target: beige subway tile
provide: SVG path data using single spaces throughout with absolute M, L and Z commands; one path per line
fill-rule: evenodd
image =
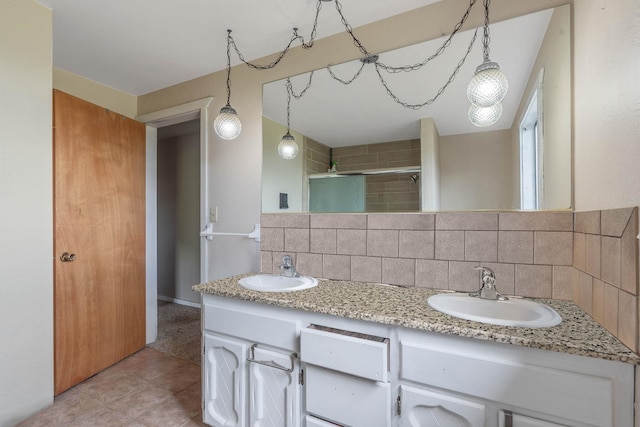
M 449 289 L 452 290 L 464 292 L 474 292 L 480 289 L 481 286 L 480 281 L 480 272 L 475 269 L 478 263 L 470 262 L 465 262 L 451 261 L 449 264 Z
M 601 257 L 601 279 L 618 287 L 621 287 L 621 238 L 602 236 Z
M 501 212 L 499 215 L 499 230 L 503 230 L 522 231 L 526 230 L 537 231 L 573 231 L 573 212 Z
M 415 266 L 416 262 L 415 259 L 393 258 L 382 258 L 382 282 L 385 283 L 406 286 L 415 286 Z
M 498 231 L 465 231 L 465 238 L 464 242 L 465 252 L 465 261 L 474 261 L 497 262 L 498 258 Z
M 638 240 L 636 236 L 638 235 L 638 213 L 635 209 L 631 218 L 623 234 L 621 241 L 621 288 L 632 295 L 638 295 Z
M 595 277 L 593 280 L 592 305 L 593 309 L 591 315 L 599 324 L 604 325 L 604 312 L 605 298 L 604 293 L 605 283 Z
M 323 255 L 314 253 L 298 253 L 297 258 L 296 269 L 303 275 L 319 278 L 324 277 L 323 272 Z
M 601 234 L 605 236 L 617 237 L 621 237 L 628 223 L 631 216 L 636 208 L 622 208 L 618 209 L 601 210 Z
M 367 214 L 310 214 L 310 227 L 320 229 L 326 228 L 333 229 L 343 228 L 344 229 L 365 229 L 367 221 Z
M 368 153 L 368 145 L 364 144 L 352 146 L 342 147 L 336 147 L 332 149 L 332 156 L 335 158 L 339 158 L 343 156 L 354 156 L 366 154 Z
M 334 229 L 310 229 L 310 252 L 324 254 L 336 254 L 337 250 L 337 231 Z
M 585 271 L 586 267 L 586 235 L 581 233 L 574 233 L 573 239 L 574 243 L 573 258 L 573 266 L 581 271 Z
M 284 228 L 261 228 L 261 241 L 260 246 L 261 250 L 268 251 L 284 251 Z
M 261 227 L 264 228 L 290 227 L 297 228 L 309 228 L 310 221 L 309 214 L 261 214 Z
M 602 246 L 601 241 L 601 235 L 596 235 L 588 234 L 584 235 L 585 240 L 584 245 L 584 255 L 585 261 L 584 267 L 582 270 L 595 277 L 601 278 L 601 255 Z
M 323 276 L 328 279 L 343 280 L 351 280 L 351 257 L 344 255 L 335 255 L 323 254 Z
M 416 259 L 416 278 L 415 276 L 416 286 L 420 287 L 436 289 L 448 289 L 449 262 L 447 261 Z
M 580 271 L 580 293 L 579 306 L 586 312 L 592 316 L 593 310 L 593 277 L 586 273 Z
M 351 259 L 351 280 L 361 282 L 369 282 L 378 283 L 382 282 L 382 258 L 377 257 L 353 256 Z
M 270 274 L 274 273 L 273 272 L 273 261 L 272 252 L 268 251 L 261 251 L 261 273 Z
M 367 255 L 370 256 L 393 257 L 397 257 L 399 252 L 399 232 L 396 230 L 367 230 Z
M 605 282 L 604 287 L 604 322 L 603 326 L 612 333 L 617 336 L 618 330 L 618 320 L 619 290 L 615 287 Z
M 572 265 L 573 261 L 573 232 L 554 232 L 536 231 L 534 234 L 534 264 L 561 265 Z
M 374 214 L 368 214 L 368 223 L 367 228 L 371 230 L 373 229 L 388 230 L 398 230 L 402 229 L 407 230 L 434 230 L 434 214 L 426 213 L 398 213 L 392 214 L 376 213 Z
M 399 257 L 405 258 L 434 259 L 434 250 L 435 240 L 434 231 L 399 230 Z
M 498 230 L 498 213 L 478 212 L 457 212 L 453 213 L 436 213 L 436 229 L 441 230 Z
M 595 211 L 575 212 L 574 216 L 575 224 L 575 232 L 594 234 L 600 234 L 600 210 Z
M 621 290 L 619 293 L 618 320 L 618 332 L 617 336 L 620 341 L 635 352 L 637 348 L 638 328 L 638 312 L 637 314 L 638 306 L 637 299 L 635 296 Z
M 464 231 L 435 231 L 435 258 L 445 260 L 464 260 Z
M 572 273 L 573 295 L 572 301 L 577 305 L 579 305 L 580 295 L 580 277 L 581 271 L 575 268 L 574 269 Z
M 498 235 L 498 262 L 505 263 L 514 263 L 532 264 L 533 262 L 534 245 L 533 232 L 527 231 L 500 231 Z
M 552 298 L 552 266 L 516 264 L 515 269 L 515 294 L 522 296 L 542 298 Z
M 367 251 L 367 231 L 365 230 L 337 229 L 337 254 L 354 255 L 366 255 Z
M 573 282 L 574 268 L 569 266 L 553 266 L 552 298 L 562 300 L 573 300 Z
M 515 264 L 483 262 L 482 266 L 490 268 L 494 271 L 496 277 L 496 281 L 495 285 L 498 292 L 504 295 L 515 295 Z
M 284 229 L 285 234 L 284 237 L 285 243 L 284 250 L 287 252 L 309 252 L 310 244 L 310 240 L 309 229 L 289 228 Z

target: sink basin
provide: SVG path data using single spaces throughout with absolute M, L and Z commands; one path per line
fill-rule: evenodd
M 477 297 L 472 297 L 467 294 L 457 293 L 445 293 L 431 296 L 427 300 L 429 306 L 441 312 L 463 319 L 492 324 L 507 326 L 514 326 L 536 328 L 555 326 L 562 321 L 561 316 L 552 308 L 547 305 L 526 299 L 512 298 L 505 301 L 488 300 Z
M 317 286 L 318 281 L 315 278 L 306 276 L 296 277 L 288 277 L 276 275 L 263 274 L 259 275 L 250 276 L 240 279 L 238 283 L 243 287 L 252 290 L 264 292 L 291 292 L 311 288 Z

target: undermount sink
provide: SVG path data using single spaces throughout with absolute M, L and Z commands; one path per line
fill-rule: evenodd
M 486 323 L 507 326 L 538 328 L 555 326 L 562 321 L 561 316 L 552 308 L 545 304 L 529 300 L 517 298 L 510 298 L 506 300 L 492 300 L 475 297 L 460 293 L 444 293 L 431 296 L 427 300 L 428 305 L 441 312 L 463 319 Z
M 289 277 L 277 275 L 263 274 L 244 277 L 238 281 L 239 285 L 247 289 L 264 292 L 292 292 L 311 288 L 317 286 L 318 282 L 315 278 L 307 276 L 293 277 Z

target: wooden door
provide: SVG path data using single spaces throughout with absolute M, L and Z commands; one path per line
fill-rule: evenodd
M 144 347 L 145 341 L 145 125 L 59 91 L 54 91 L 54 326 L 54 379 L 56 395 Z M 64 252 L 70 254 L 65 262 L 60 258 Z

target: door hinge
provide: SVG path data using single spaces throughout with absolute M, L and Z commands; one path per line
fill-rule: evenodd
M 304 385 L 304 369 L 301 369 L 298 376 L 298 381 L 300 385 Z
M 402 409 L 401 404 L 401 397 L 400 394 L 397 398 L 396 403 L 396 412 L 398 416 L 401 416 Z

